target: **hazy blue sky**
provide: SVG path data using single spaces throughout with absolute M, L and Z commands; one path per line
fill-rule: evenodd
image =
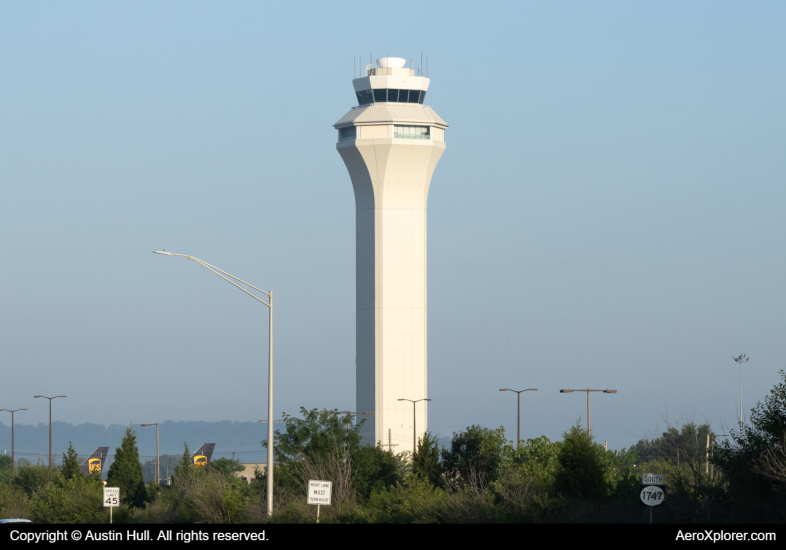
M 746 352 L 742 399 L 747 410 L 777 382 L 786 358 L 786 189 L 785 2 L 746 2 L 700 2 L 166 2 L 0 2 L 0 408 L 28 407 L 18 423 L 46 422 L 47 406 L 33 394 L 68 394 L 54 403 L 55 418 L 67 422 L 121 423 L 172 420 L 255 420 L 266 416 L 267 310 L 191 261 L 151 254 L 159 248 L 195 255 L 276 294 L 276 411 L 296 412 L 299 407 L 353 409 L 355 396 L 354 198 L 332 126 L 355 102 L 351 81 L 353 56 L 429 57 L 431 84 L 427 102 L 448 122 L 447 147 L 432 182 L 429 205 L 429 428 L 443 436 L 474 423 L 515 432 L 515 395 L 497 392 L 500 387 L 539 387 L 522 399 L 523 435 L 555 438 L 585 413 L 584 394 L 559 395 L 560 387 L 616 388 L 620 393 L 593 397 L 593 434 L 618 449 L 663 426 L 663 416 L 733 423 L 738 402 L 738 369 L 730 356 Z

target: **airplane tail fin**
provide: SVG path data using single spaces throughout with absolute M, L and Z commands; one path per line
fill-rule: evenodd
M 210 462 L 215 447 L 215 443 L 205 443 L 194 453 L 193 458 L 194 465 L 198 467 L 205 466 Z
M 103 466 L 106 460 L 109 448 L 110 447 L 97 447 L 95 451 L 80 465 L 80 472 L 83 474 L 88 475 L 95 471 L 101 474 Z

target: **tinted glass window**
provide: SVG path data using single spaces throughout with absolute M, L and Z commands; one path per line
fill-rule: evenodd
M 421 90 L 420 95 L 418 102 L 419 104 L 423 104 L 425 99 L 426 91 L 422 91 Z
M 419 95 L 419 91 L 417 90 L 411 90 L 409 96 L 408 103 L 418 103 Z
M 362 92 L 356 92 L 357 99 L 358 103 L 358 105 L 362 105 L 363 104 L 362 99 Z
M 368 104 L 373 103 L 372 91 L 370 89 L 362 92 L 363 94 L 363 104 Z
M 387 97 L 387 101 L 390 102 L 396 102 L 398 99 L 400 91 L 397 89 L 388 89 Z M 404 91 L 402 90 L 402 92 L 406 92 Z
M 352 126 L 354 127 L 345 128 L 339 129 L 339 141 L 344 141 L 356 139 L 356 127 Z
M 374 102 L 384 102 L 388 99 L 386 99 L 386 94 L 387 90 L 385 89 L 375 89 L 374 91 L 373 89 L 374 98 Z
M 406 103 L 407 101 L 409 90 L 400 90 L 399 93 L 398 99 L 397 101 L 401 103 Z

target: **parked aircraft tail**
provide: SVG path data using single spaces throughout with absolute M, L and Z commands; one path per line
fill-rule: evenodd
M 103 466 L 106 460 L 109 448 L 110 447 L 97 447 L 95 451 L 80 465 L 80 472 L 83 474 L 88 475 L 94 472 L 101 474 Z
M 193 458 L 194 466 L 198 467 L 202 467 L 207 465 L 210 461 L 215 447 L 215 443 L 205 443 L 194 453 Z

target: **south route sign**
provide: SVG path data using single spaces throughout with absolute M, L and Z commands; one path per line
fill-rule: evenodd
M 310 480 L 308 482 L 308 499 L 307 503 L 313 505 L 331 505 L 332 482 L 328 481 Z
M 645 473 L 642 477 L 642 485 L 664 485 L 664 476 L 661 474 L 651 474 Z

